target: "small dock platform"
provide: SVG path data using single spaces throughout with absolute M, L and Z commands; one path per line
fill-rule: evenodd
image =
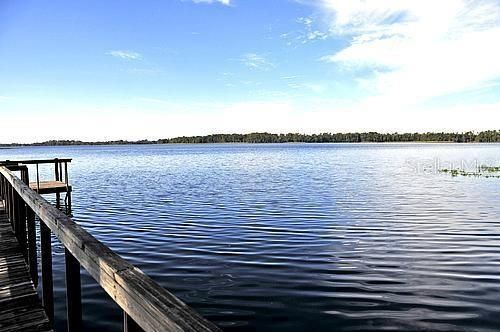
M 58 193 L 71 192 L 72 191 L 72 187 L 64 182 L 60 181 L 42 181 L 38 183 L 36 182 L 30 182 L 29 186 L 33 190 L 40 194 L 51 194 Z
M 42 306 L 28 271 L 27 265 L 20 246 L 13 232 L 4 207 L 3 202 L 0 202 L 0 331 L 4 332 L 23 331 L 52 331 L 51 325 L 47 316 Z
M 54 194 L 56 195 L 56 206 L 60 207 L 61 194 L 65 194 L 64 203 L 67 213 L 71 214 L 71 201 L 72 187 L 69 183 L 68 167 L 68 163 L 71 163 L 72 159 L 66 158 L 56 158 L 52 159 L 24 160 L 10 160 L 0 161 L 0 167 L 3 166 L 7 167 L 10 171 L 20 171 L 23 178 L 22 180 L 34 191 L 39 195 Z M 54 178 L 51 180 L 40 180 L 39 165 L 52 164 L 54 167 Z M 29 172 L 27 166 L 31 165 L 36 167 L 35 177 L 30 183 L 29 179 Z

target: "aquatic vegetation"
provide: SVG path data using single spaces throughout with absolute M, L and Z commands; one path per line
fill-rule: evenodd
M 500 166 L 494 166 L 480 165 L 476 171 L 469 171 L 462 169 L 456 168 L 458 169 L 440 169 L 439 172 L 445 173 L 449 173 L 453 177 L 462 176 L 473 177 L 496 178 L 500 178 Z
M 481 170 L 485 172 L 493 173 L 498 172 L 500 172 L 500 166 L 490 166 L 482 165 L 478 168 Z

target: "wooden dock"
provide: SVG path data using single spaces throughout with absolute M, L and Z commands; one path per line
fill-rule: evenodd
M 71 219 L 71 187 L 68 181 L 67 163 L 72 159 L 51 159 L 47 160 L 7 161 L 0 162 L 0 332 L 27 331 L 50 331 L 54 321 L 53 273 L 52 266 L 52 234 L 56 237 L 64 248 L 65 256 L 66 304 L 67 332 L 80 332 L 84 330 L 85 323 L 82 318 L 81 283 L 81 268 L 85 269 L 123 311 L 123 330 L 127 332 L 143 331 L 208 332 L 221 331 L 216 325 L 208 321 L 195 311 L 95 238 Z M 38 164 L 53 163 L 55 179 L 43 188 L 44 182 L 39 179 Z M 42 285 L 42 297 L 41 306 L 34 285 L 38 283 L 39 265 L 41 265 Z M 36 166 L 36 183 L 30 183 L 28 164 Z M 40 195 L 52 193 L 56 195 L 56 206 L 51 204 Z M 62 207 L 59 202 L 60 194 L 65 192 L 67 195 L 65 200 L 66 212 L 60 211 Z M 38 223 L 39 237 L 36 231 Z
M 49 194 L 56 194 L 56 203 L 57 207 L 60 207 L 60 202 L 61 194 L 66 193 L 64 201 L 66 209 L 66 212 L 71 213 L 71 197 L 72 187 L 69 183 L 68 164 L 73 160 L 65 157 L 64 159 L 56 158 L 54 159 L 22 160 L 12 160 L 0 161 L 0 166 L 4 166 L 13 171 L 21 171 L 21 176 L 26 176 L 23 181 L 29 184 L 30 188 L 40 195 Z M 54 180 L 42 181 L 39 174 L 39 166 L 44 164 L 52 164 L 54 167 Z M 27 165 L 31 165 L 36 167 L 36 177 L 32 183 L 28 181 L 29 176 Z
M 0 201 L 0 331 L 4 332 L 23 331 L 52 331 L 50 322 L 41 304 L 32 281 L 29 274 L 25 259 L 20 246 L 13 232 L 4 207 L 3 203 Z

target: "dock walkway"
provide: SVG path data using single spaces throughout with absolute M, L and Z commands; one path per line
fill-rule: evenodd
M 0 162 L 0 201 L 2 205 L 0 211 L 0 332 L 27 331 L 50 331 L 50 322 L 57 320 L 54 314 L 54 303 L 52 257 L 52 241 L 55 237 L 64 248 L 67 331 L 72 332 L 83 332 L 85 323 L 82 315 L 81 278 L 81 268 L 85 269 L 88 273 L 123 311 L 123 332 L 145 331 L 150 332 L 212 332 L 221 331 L 219 327 L 204 318 L 174 295 L 158 284 L 139 269 L 121 257 L 90 234 L 71 219 L 71 192 L 68 179 L 67 164 L 71 159 L 57 159 Z M 65 201 L 66 213 L 62 212 L 62 207 L 59 202 L 61 192 L 55 190 L 56 198 L 55 206 L 42 197 L 43 192 L 37 166 L 45 163 L 54 164 L 55 184 L 63 183 L 67 194 Z M 30 186 L 28 165 L 36 165 L 36 191 Z M 34 287 L 38 281 L 39 272 L 41 272 L 41 290 L 43 309 Z
M 23 256 L 21 248 L 13 232 L 2 202 L 0 200 L 0 331 L 4 332 L 23 331 L 52 331 L 50 322 L 41 304 L 29 274 L 25 260 Z

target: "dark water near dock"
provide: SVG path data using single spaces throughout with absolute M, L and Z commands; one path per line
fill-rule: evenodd
M 273 144 L 267 145 L 179 145 L 64 147 L 30 147 L 0 150 L 0 159 L 63 157 L 75 158 L 70 167 L 70 180 L 74 187 L 73 199 L 74 219 L 95 236 L 144 271 L 155 280 L 227 331 L 268 331 L 395 330 L 494 331 L 500 326 L 500 179 L 455 177 L 436 172 L 436 168 L 472 167 L 477 163 L 500 164 L 500 145 L 414 144 Z M 84 319 L 86 330 L 121 331 L 121 312 L 88 275 L 83 273 Z M 64 260 L 62 247 L 56 243 L 54 262 L 57 329 L 65 330 Z

